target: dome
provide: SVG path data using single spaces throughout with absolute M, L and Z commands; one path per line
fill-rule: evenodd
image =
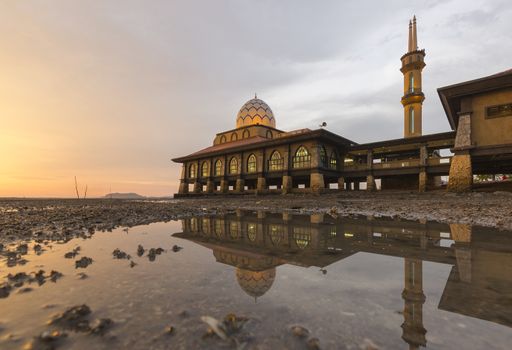
M 276 269 L 274 267 L 269 269 L 261 271 L 252 271 L 244 269 L 238 268 L 236 270 L 236 274 L 238 282 L 240 286 L 246 293 L 252 297 L 256 298 L 261 296 L 265 294 L 271 287 L 274 281 L 276 273 Z
M 255 98 L 248 101 L 243 105 L 238 113 L 236 123 L 236 127 L 239 128 L 244 126 L 255 125 L 263 125 L 275 128 L 275 119 L 272 111 L 268 105 L 263 101 L 255 96 Z

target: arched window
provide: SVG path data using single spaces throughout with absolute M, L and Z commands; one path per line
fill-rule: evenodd
M 252 223 L 249 223 L 247 226 L 247 236 L 250 241 L 253 242 L 256 240 L 257 236 L 256 224 Z
M 415 125 L 414 120 L 415 118 L 414 113 L 414 109 L 415 108 L 411 107 L 409 109 L 409 130 L 412 135 L 415 131 Z
M 414 92 L 414 76 L 412 72 L 409 75 L 409 92 L 412 93 Z
M 250 134 L 249 129 L 248 131 L 247 129 L 243 131 L 242 138 L 245 139 L 250 137 Z
M 220 144 L 222 144 L 226 142 L 226 138 L 225 135 L 222 135 L 220 139 Z
M 238 172 L 238 160 L 234 157 L 232 157 L 230 161 L 229 168 L 229 173 L 232 174 L 237 174 Z
M 238 137 L 236 133 L 232 133 L 231 136 L 231 141 L 237 141 L 238 139 Z
M 235 240 L 239 239 L 240 236 L 239 231 L 239 227 L 237 222 L 235 221 L 231 221 L 229 227 L 229 233 L 232 239 Z
M 337 169 L 337 155 L 335 151 L 334 150 L 331 154 L 329 162 L 329 167 L 332 169 Z
M 214 225 L 214 229 L 215 235 L 219 238 L 221 238 L 223 234 L 223 221 L 219 220 L 221 219 L 216 219 Z
M 320 147 L 320 165 L 323 167 L 327 167 L 327 153 L 325 148 L 322 144 Z
M 283 238 L 284 234 L 284 230 L 283 230 L 282 226 L 274 225 L 270 225 L 269 231 L 270 239 L 272 243 L 274 246 L 278 246 Z
M 309 153 L 305 147 L 304 146 L 300 146 L 297 150 L 292 160 L 292 164 L 293 168 L 300 168 L 309 167 L 310 165 L 311 157 Z
M 222 175 L 222 162 L 221 160 L 217 160 L 215 163 L 215 176 L 219 176 Z
M 201 172 L 201 176 L 204 177 L 208 177 L 209 175 L 209 170 L 208 161 L 207 163 L 206 161 L 202 163 Z
M 191 178 L 195 178 L 197 174 L 196 164 L 194 163 L 190 165 L 189 170 L 189 177 Z
M 311 240 L 311 232 L 306 228 L 298 227 L 294 227 L 293 230 L 293 238 L 297 247 L 301 249 L 305 249 L 309 244 Z
M 275 171 L 282 170 L 284 166 L 284 159 L 282 158 L 280 153 L 277 150 L 272 153 L 270 158 L 268 162 L 268 167 L 269 171 Z
M 256 156 L 253 154 L 252 154 L 248 157 L 247 164 L 247 171 L 248 173 L 252 173 L 256 172 L 257 168 L 256 162 L 257 164 Z
M 267 130 L 266 133 L 266 138 L 268 138 L 272 139 L 273 137 L 273 135 L 271 131 L 269 130 Z

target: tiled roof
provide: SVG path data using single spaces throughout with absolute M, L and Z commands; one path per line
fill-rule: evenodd
M 269 141 L 271 140 L 260 136 L 255 136 L 249 138 L 231 142 L 228 142 L 211 146 L 198 151 L 187 156 L 188 157 L 211 153 L 214 152 L 227 149 L 245 145 L 255 144 L 260 142 Z

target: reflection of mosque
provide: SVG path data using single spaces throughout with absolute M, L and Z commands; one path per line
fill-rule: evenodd
M 417 349 L 421 346 L 426 346 L 426 330 L 423 325 L 423 305 L 426 299 L 423 290 L 423 261 L 427 261 L 453 265 L 439 304 L 440 309 L 494 322 L 512 327 L 512 312 L 509 307 L 512 303 L 512 286 L 512 237 L 498 231 L 492 233 L 489 229 L 472 228 L 466 225 L 449 225 L 427 222 L 419 223 L 373 218 L 366 220 L 346 218 L 336 220 L 327 215 L 293 216 L 289 214 L 250 213 L 238 213 L 215 217 L 191 218 L 182 221 L 183 233 L 176 233 L 176 237 L 188 239 L 211 249 L 217 261 L 236 267 L 237 282 L 247 294 L 255 298 L 262 296 L 270 289 L 276 277 L 276 267 L 283 264 L 290 264 L 304 267 L 315 266 L 323 268 L 358 252 L 365 252 L 404 258 L 404 288 L 402 294 L 404 305 L 403 339 L 408 343 L 410 349 Z

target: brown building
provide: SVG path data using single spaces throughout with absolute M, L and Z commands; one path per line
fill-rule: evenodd
M 270 107 L 256 96 L 243 105 L 236 118 L 236 128 L 219 133 L 215 137 L 212 146 L 186 156 L 173 159 L 173 162 L 183 163 L 178 196 L 203 194 L 250 193 L 286 193 L 303 191 L 320 192 L 333 188 L 340 190 L 358 190 L 363 182 L 368 190 L 376 190 L 376 179 L 380 179 L 381 189 L 416 189 L 422 192 L 440 185 L 440 176 L 449 176 L 448 190 L 465 191 L 471 189 L 474 174 L 512 173 L 512 70 L 487 77 L 437 89 L 452 130 L 444 133 L 422 135 L 422 104 L 425 98 L 422 89 L 422 71 L 425 66 L 425 50 L 418 50 L 416 18 L 409 23 L 409 40 L 408 51 L 401 59 L 404 78 L 404 94 L 401 101 L 404 107 L 404 138 L 360 144 L 323 129 L 314 130 L 304 129 L 286 132 L 276 128 L 276 119 Z M 441 151 L 448 148 L 455 156 L 441 157 Z

